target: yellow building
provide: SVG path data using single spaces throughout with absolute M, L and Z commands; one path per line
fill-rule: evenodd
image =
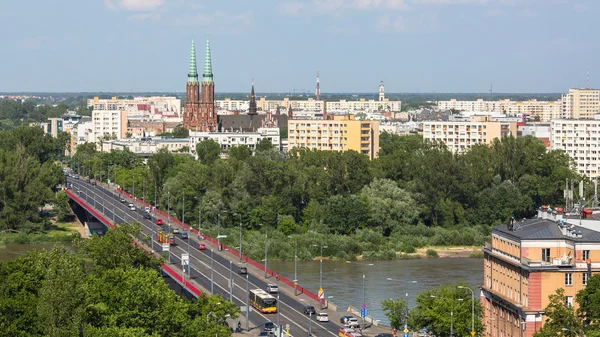
M 379 150 L 379 121 L 368 121 L 356 120 L 353 114 L 344 116 L 333 116 L 333 119 L 320 120 L 306 119 L 293 119 L 288 121 L 288 148 L 305 148 L 328 151 L 343 151 L 354 150 L 358 152 L 369 156 L 370 160 L 376 158 Z
M 484 315 L 485 336 L 494 337 L 530 337 L 543 326 L 546 319 L 544 310 L 549 303 L 549 296 L 555 293 L 556 289 L 561 288 L 565 290 L 564 304 L 569 305 L 576 305 L 575 298 L 577 292 L 583 289 L 592 273 L 600 271 L 600 233 L 592 228 L 598 228 L 600 220 L 593 220 L 592 211 L 586 210 L 585 215 L 590 219 L 579 220 L 579 214 L 564 216 L 561 208 L 554 209 L 543 207 L 539 210 L 537 219 L 518 221 L 511 220 L 509 224 L 492 228 L 491 242 L 486 244 L 484 250 L 484 283 L 481 287 L 481 302 Z

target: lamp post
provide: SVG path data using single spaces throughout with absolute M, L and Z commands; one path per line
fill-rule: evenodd
M 182 223 L 185 230 L 185 197 L 183 197 L 182 202 L 183 203 L 182 208 Z M 187 249 L 188 259 L 190 256 L 190 233 L 188 233 L 187 242 Z M 191 270 L 190 265 L 188 260 L 188 274 L 191 280 Z
M 408 297 L 409 293 L 407 291 L 406 293 L 406 314 L 404 328 L 406 331 L 408 328 L 407 324 L 408 320 L 409 312 L 408 301 Z M 407 281 L 390 278 L 387 278 L 388 281 L 400 282 L 408 284 L 415 284 L 418 282 L 415 280 L 411 281 Z
M 365 274 L 362 275 L 363 281 L 363 306 L 367 305 L 366 304 L 366 299 L 365 282 Z M 363 314 L 363 326 L 365 326 L 365 318 L 366 318 Z
M 450 337 L 454 337 L 453 328 L 453 319 L 454 301 L 453 304 L 451 307 L 451 311 L 450 315 L 451 319 L 450 326 Z M 464 300 L 462 298 L 456 299 L 451 298 L 439 297 L 435 295 L 430 295 L 431 298 L 438 298 L 452 301 L 457 300 L 455 301 L 460 301 Z
M 471 333 L 475 332 L 474 325 L 474 292 L 470 287 L 462 286 L 458 286 L 459 289 L 467 289 L 471 292 L 472 296 L 472 316 Z
M 267 269 L 268 247 L 268 233 L 266 230 L 265 235 L 265 257 L 264 261 L 265 271 L 265 278 L 268 278 Z
M 218 250 L 221 251 L 220 236 L 220 228 L 221 214 L 221 210 L 219 209 L 217 216 L 218 232 L 217 232 Z
M 328 248 L 328 246 L 320 246 L 320 284 L 319 293 L 320 293 L 323 288 L 322 286 L 323 270 L 323 248 Z M 319 298 L 320 306 L 321 311 L 323 308 L 323 299 Z M 314 244 L 311 246 L 315 247 L 319 247 L 319 246 Z
M 246 273 L 246 329 L 248 332 L 249 328 L 249 280 L 248 273 Z
M 296 296 L 298 295 L 297 290 L 298 279 L 297 274 L 297 265 L 298 243 L 297 236 L 295 239 L 295 246 L 294 265 L 294 281 L 293 279 L 294 285 L 294 293 Z
M 233 290 L 233 286 L 232 269 L 232 261 L 229 261 L 229 293 L 230 301 L 233 302 L 232 294 Z
M 575 334 L 576 337 L 579 337 L 579 335 L 576 331 L 566 328 L 561 328 L 561 330 L 567 332 L 567 331 L 569 332 L 573 332 L 571 333 Z
M 168 188 L 168 227 L 167 225 L 168 229 L 169 235 L 170 233 L 170 227 L 171 229 L 170 220 L 170 191 Z
M 213 265 L 214 259 L 213 257 L 214 249 L 211 249 L 211 294 L 214 294 L 214 270 Z
M 240 229 L 239 234 L 239 248 L 240 262 L 243 262 L 242 247 L 242 216 L 243 215 L 239 214 L 240 219 L 239 228 Z

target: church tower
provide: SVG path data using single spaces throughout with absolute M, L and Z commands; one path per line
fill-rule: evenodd
M 215 110 L 214 85 L 211 60 L 210 44 L 208 39 L 206 43 L 204 70 L 202 77 L 201 90 L 202 94 L 199 106 L 200 108 L 200 119 L 198 125 L 198 130 L 214 132 L 218 131 L 218 127 L 217 114 Z
M 384 101 L 385 97 L 384 90 L 384 86 L 383 81 L 381 81 L 379 87 L 379 101 L 382 102 Z
M 248 115 L 252 115 L 251 116 L 259 114 L 257 112 L 257 107 L 256 103 L 254 87 L 254 83 L 252 81 L 252 85 L 250 97 L 249 108 Z
M 183 121 L 183 128 L 190 129 L 197 127 L 197 125 L 199 114 L 199 86 L 196 62 L 196 53 L 194 40 L 192 40 L 190 55 L 190 60 L 188 76 L 186 84 L 186 92 L 185 111 Z

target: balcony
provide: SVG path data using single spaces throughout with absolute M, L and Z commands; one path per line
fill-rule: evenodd
M 561 257 L 555 257 L 548 260 L 537 259 L 533 260 L 528 258 L 521 258 L 521 264 L 527 267 L 532 268 L 541 268 L 548 267 L 552 268 L 561 267 L 574 267 L 575 265 L 574 261 L 572 256 L 565 256 Z

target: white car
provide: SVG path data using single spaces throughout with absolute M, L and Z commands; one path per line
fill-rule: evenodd
M 145 207 L 145 211 L 146 213 L 150 213 L 150 209 L 151 211 L 150 207 Z
M 131 206 L 130 209 L 132 211 L 136 211 L 136 207 L 135 206 Z
M 270 293 L 278 293 L 279 289 L 278 291 L 278 286 L 274 284 L 268 284 L 267 287 L 267 292 Z
M 326 313 L 318 313 L 317 317 L 317 321 L 324 322 L 329 322 L 328 314 Z
M 130 208 L 135 206 L 134 205 L 133 203 L 129 203 L 128 205 Z
M 359 327 L 360 323 L 359 323 L 358 319 L 353 317 L 354 318 L 349 318 L 344 324 L 344 326 L 353 327 Z

